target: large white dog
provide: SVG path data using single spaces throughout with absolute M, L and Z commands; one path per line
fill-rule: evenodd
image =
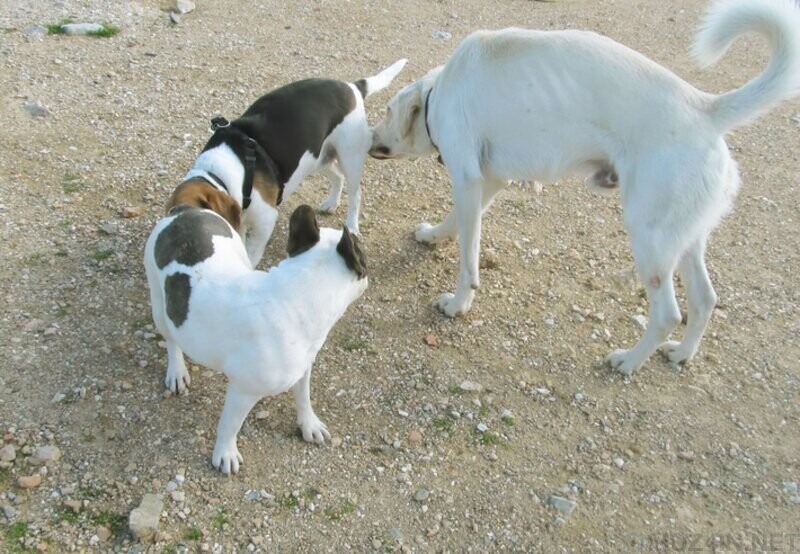
M 419 224 L 415 239 L 428 244 L 459 237 L 460 273 L 455 294 L 444 294 L 437 305 L 450 317 L 469 311 L 479 282 L 479 245 L 482 213 L 506 182 L 513 179 L 551 181 L 570 174 L 583 174 L 591 187 L 598 190 L 619 188 L 637 270 L 646 288 L 649 304 L 649 324 L 643 337 L 631 350 L 617 350 L 608 357 L 611 366 L 628 375 L 640 367 L 660 345 L 673 363 L 682 363 L 694 356 L 717 300 L 705 267 L 704 254 L 708 235 L 731 207 L 739 184 L 739 173 L 724 140 L 724 134 L 800 91 L 800 10 L 793 0 L 727 0 L 714 3 L 695 41 L 694 56 L 704 65 L 714 64 L 740 34 L 753 30 L 767 39 L 773 51 L 767 70 L 742 87 L 719 96 L 702 92 L 644 56 L 608 38 L 593 33 L 572 30 L 547 32 L 512 29 L 475 32 L 463 41 L 446 64 L 401 90 L 389 103 L 384 120 L 373 129 L 372 156 L 381 159 L 440 154 L 453 182 L 454 209 L 440 225 Z M 681 319 L 673 285 L 673 273 L 677 270 L 686 284 L 689 308 L 686 331 L 681 342 L 665 342 Z
M 291 216 L 287 258 L 267 272 L 253 270 L 241 238 L 226 220 L 212 210 L 179 205 L 158 222 L 146 244 L 144 261 L 151 298 L 153 319 L 166 344 L 168 359 L 166 386 L 174 393 L 184 392 L 191 381 L 183 357 L 184 351 L 198 363 L 226 374 L 229 382 L 212 458 L 213 465 L 224 473 L 236 473 L 242 460 L 237 445 L 237 434 L 250 410 L 263 397 L 292 389 L 295 397 L 298 424 L 306 441 L 321 443 L 330 436 L 324 423 L 315 414 L 310 401 L 310 380 L 313 362 L 331 329 L 347 308 L 367 287 L 366 260 L 357 240 L 345 226 L 342 231 L 318 227 L 313 210 L 307 205 L 299 206 Z

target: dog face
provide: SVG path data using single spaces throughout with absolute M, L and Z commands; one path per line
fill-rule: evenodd
M 176 188 L 167 204 L 167 213 L 174 207 L 181 204 L 204 209 L 209 209 L 222 216 L 238 233 L 241 223 L 242 210 L 238 203 L 228 194 L 216 188 L 204 180 L 192 178 L 182 183 Z
M 373 158 L 380 159 L 413 158 L 434 154 L 436 150 L 426 129 L 425 112 L 425 105 L 427 94 L 441 68 L 435 68 L 422 79 L 403 88 L 389 101 L 384 118 L 372 129 L 373 141 L 369 153 Z

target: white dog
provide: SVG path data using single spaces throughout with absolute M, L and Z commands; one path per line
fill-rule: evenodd
M 366 262 L 357 240 L 346 227 L 341 231 L 318 227 L 313 211 L 308 205 L 297 208 L 291 217 L 287 259 L 267 272 L 253 271 L 242 241 L 225 219 L 212 211 L 181 205 L 156 225 L 146 245 L 144 260 L 150 292 L 154 323 L 165 339 L 168 355 L 166 387 L 175 393 L 184 392 L 191 381 L 183 357 L 183 351 L 200 364 L 224 373 L 230 380 L 211 462 L 224 473 L 237 472 L 242 461 L 236 439 L 245 417 L 261 398 L 293 389 L 295 398 L 298 424 L 306 441 L 320 443 L 330 436 L 324 423 L 317 418 L 310 403 L 310 381 L 312 365 L 330 330 L 346 309 L 367 287 Z
M 167 209 L 182 204 L 212 209 L 227 219 L 245 240 L 247 253 L 254 269 L 259 263 L 277 219 L 277 206 L 294 192 L 304 179 L 313 173 L 322 173 L 330 181 L 330 193 L 320 206 L 321 211 L 331 213 L 339 206 L 344 181 L 347 181 L 348 197 L 347 225 L 352 232 L 359 233 L 360 181 L 371 138 L 363 101 L 370 95 L 387 87 L 407 62 L 402 58 L 376 75 L 350 83 L 329 79 L 307 79 L 288 84 L 262 96 L 238 118 L 230 122 L 223 118 L 212 119 L 213 134 L 168 203 Z
M 590 187 L 600 190 L 619 187 L 637 271 L 645 285 L 650 306 L 648 330 L 632 350 L 616 350 L 608 357 L 611 366 L 630 375 L 660 346 L 674 364 L 685 362 L 695 354 L 717 299 L 705 267 L 704 252 L 709 234 L 731 207 L 739 184 L 739 173 L 723 138 L 725 134 L 800 90 L 800 10 L 793 0 L 724 0 L 713 5 L 693 47 L 696 58 L 708 66 L 719 59 L 738 35 L 753 30 L 766 38 L 772 49 L 771 61 L 763 73 L 739 89 L 718 96 L 699 91 L 663 67 L 611 39 L 575 30 L 544 32 L 515 29 L 475 32 L 463 41 L 443 68 L 438 68 L 402 90 L 389 102 L 384 120 L 373 129 L 373 158 L 415 157 L 439 152 L 453 182 L 454 209 L 439 226 L 419 225 L 415 239 L 429 244 L 459 237 L 460 273 L 455 294 L 444 294 L 437 304 L 450 318 L 469 311 L 479 282 L 479 245 L 482 213 L 506 182 L 513 179 L 551 181 L 570 174 L 584 174 Z M 673 286 L 673 273 L 677 270 L 686 284 L 689 307 L 686 331 L 681 342 L 665 342 L 681 319 Z

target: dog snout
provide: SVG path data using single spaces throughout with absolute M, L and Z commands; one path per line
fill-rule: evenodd
M 390 149 L 386 146 L 382 145 L 373 145 L 369 151 L 369 155 L 374 158 L 379 159 L 385 159 L 390 157 L 391 153 Z

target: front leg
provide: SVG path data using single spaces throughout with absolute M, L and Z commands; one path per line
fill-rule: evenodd
M 212 464 L 224 474 L 237 473 L 243 460 L 237 446 L 237 435 L 247 415 L 262 396 L 249 391 L 247 386 L 242 386 L 238 383 L 231 381 L 227 390 L 225 402 L 218 426 L 216 443 L 212 456 Z
M 166 346 L 168 354 L 168 362 L 165 380 L 165 384 L 168 390 L 177 395 L 185 393 L 191 382 L 190 375 L 186 367 L 182 351 L 173 340 L 165 336 Z
M 325 440 L 331 438 L 326 425 L 317 417 L 312 407 L 310 399 L 310 378 L 312 369 L 310 366 L 301 379 L 293 387 L 297 413 L 297 422 L 302 432 L 305 441 L 319 444 L 323 444 Z

